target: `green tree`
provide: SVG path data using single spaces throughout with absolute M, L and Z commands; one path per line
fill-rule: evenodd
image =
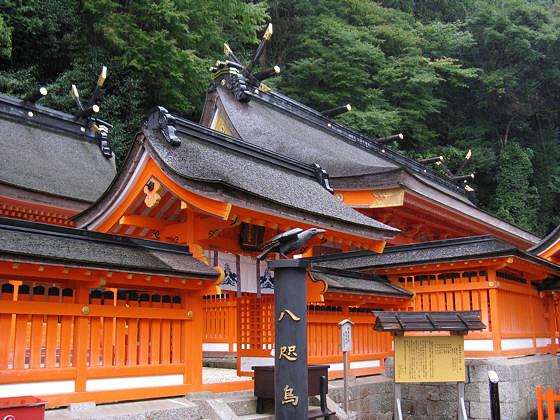
M 536 188 L 531 186 L 530 178 L 533 173 L 531 160 L 533 152 L 528 149 L 523 149 L 518 143 L 512 142 L 502 149 L 498 159 L 498 164 L 496 196 L 493 206 L 496 215 L 501 218 L 511 223 L 513 223 L 529 231 L 535 231 L 536 227 L 536 213 L 538 209 L 538 197 Z
M 37 78 L 47 80 L 65 70 L 82 48 L 87 48 L 81 23 L 80 2 L 73 0 L 0 0 L 0 8 L 4 22 L 11 31 L 11 53 L 0 60 L 0 69 L 13 69 L 33 68 Z
M 325 109 L 347 103 L 352 103 L 353 111 L 340 117 L 340 120 L 374 137 L 402 131 L 411 143 L 421 148 L 427 145 L 436 134 L 427 123 L 430 115 L 439 113 L 445 103 L 436 95 L 436 88 L 443 83 L 464 83 L 465 78 L 476 77 L 476 71 L 462 68 L 456 60 L 439 54 L 438 48 L 453 41 L 440 39 L 453 33 L 455 43 L 472 42 L 458 26 L 447 25 L 445 31 L 428 30 L 426 26 L 414 21 L 412 15 L 392 9 L 386 8 L 368 0 L 321 0 L 314 2 L 286 3 L 294 8 L 294 25 L 298 30 L 286 52 L 286 70 L 275 85 L 281 91 L 317 109 Z M 293 10 L 288 7 L 282 9 L 278 8 L 274 10 Z
M 4 19 L 0 13 L 0 57 L 4 57 L 7 58 L 11 57 L 12 49 L 12 28 L 8 26 Z
M 71 85 L 76 84 L 82 96 L 88 99 L 102 65 L 108 66 L 108 78 L 99 97 L 100 112 L 99 117 L 115 125 L 111 131 L 112 145 L 119 162 L 127 151 L 127 146 L 150 108 L 160 104 L 183 116 L 194 119 L 201 109 L 206 89 L 210 81 L 209 64 L 222 55 L 224 40 L 233 44 L 255 43 L 257 30 L 266 17 L 266 3 L 246 0 L 166 0 L 159 2 L 143 0 L 130 1 L 92 0 L 0 0 L 0 92 L 22 97 L 40 85 L 49 87 L 49 95 L 40 103 L 71 113 L 75 113 L 75 105 L 70 96 Z
M 455 22 L 459 20 L 464 20 L 466 15 L 466 2 L 463 0 L 424 0 L 420 1 L 400 0 L 381 0 L 380 3 L 385 7 L 397 9 L 412 14 L 416 20 L 424 23 L 429 22 L 439 22 L 448 23 Z
M 467 24 L 477 43 L 477 48 L 465 56 L 465 60 L 482 68 L 483 72 L 472 88 L 473 97 L 462 101 L 463 112 L 472 116 L 472 125 L 484 127 L 479 143 L 492 144 L 501 156 L 512 142 L 533 150 L 530 168 L 526 168 L 526 158 L 511 162 L 511 172 L 518 173 L 530 170 L 535 176 L 528 178 L 534 195 L 534 206 L 539 206 L 539 211 L 535 212 L 522 194 L 518 194 L 513 183 L 509 192 L 501 186 L 504 172 L 497 170 L 494 210 L 498 209 L 498 215 L 508 215 L 525 228 L 544 235 L 552 228 L 551 221 L 556 220 L 554 204 L 559 202 L 558 190 L 553 182 L 559 172 L 558 149 L 558 127 L 560 123 L 558 108 L 560 93 L 560 21 L 546 2 L 530 2 L 514 0 L 504 0 L 497 5 L 489 2 L 475 2 Z M 504 201 L 519 200 L 517 205 L 503 206 Z M 526 205 L 526 215 L 519 209 Z
M 185 0 L 165 0 L 158 2 L 157 6 L 150 0 L 140 0 L 129 2 L 117 2 L 110 0 L 95 1 L 85 0 L 85 5 L 95 18 L 94 26 L 104 37 L 113 53 L 125 65 L 136 69 L 142 74 L 150 95 L 158 103 L 163 104 L 172 111 L 185 115 L 190 115 L 201 106 L 206 88 L 211 80 L 207 69 L 223 47 L 223 33 L 236 33 L 235 38 L 242 42 L 256 42 L 256 30 L 265 21 L 266 3 L 255 3 L 238 0 L 217 1 Z

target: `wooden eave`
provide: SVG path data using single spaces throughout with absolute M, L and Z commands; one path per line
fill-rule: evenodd
M 59 208 L 11 198 L 0 195 L 0 217 L 14 218 L 64 226 L 74 226 L 73 222 L 68 219 L 77 212 L 61 207 Z
M 197 291 L 204 294 L 208 293 L 212 294 L 219 293 L 219 284 L 222 279 L 216 280 L 204 280 L 174 275 L 167 275 L 142 271 L 123 270 L 119 272 L 117 268 L 111 270 L 69 263 L 61 265 L 50 262 L 20 262 L 22 258 L 1 256 L 7 260 L 0 260 L 0 273 L 3 279 L 13 281 L 52 283 L 60 284 L 64 287 L 69 287 L 80 284 L 87 284 L 89 288 L 96 288 L 101 287 L 112 288 L 139 289 L 147 291 L 152 290 L 156 291 L 169 289 Z
M 530 252 L 556 264 L 560 263 L 560 226 L 559 226 L 541 241 L 533 247 L 528 250 Z
M 221 273 L 196 260 L 186 246 L 105 234 L 77 229 L 2 218 L 0 222 L 0 230 L 3 240 L 0 246 L 0 277 L 7 280 L 48 283 L 56 283 L 66 285 L 85 283 L 90 287 L 121 287 L 130 288 L 203 290 L 209 287 L 215 291 L 215 285 L 221 281 Z
M 362 307 L 370 305 L 380 308 L 392 308 L 408 304 L 415 294 L 394 284 L 385 279 L 373 274 L 365 273 L 359 271 L 335 269 L 318 265 L 313 265 L 308 274 L 313 283 L 323 283 L 324 289 L 321 293 L 321 297 L 320 301 L 327 303 L 345 304 Z M 311 284 L 308 281 L 308 290 Z
M 198 195 L 176 184 L 149 156 L 144 168 L 135 181 L 131 183 L 129 195 L 120 199 L 120 204 L 113 205 L 113 213 L 105 217 L 103 222 L 91 228 L 99 231 L 127 236 L 158 239 L 177 243 L 202 242 L 212 242 L 219 230 L 235 226 L 241 222 L 262 226 L 283 232 L 297 226 L 305 229 L 319 225 L 269 215 L 262 212 L 237 206 Z M 385 244 L 384 241 L 373 240 L 356 235 L 329 230 L 316 240 L 336 242 L 381 252 Z M 151 208 L 146 206 L 144 187 L 148 182 L 157 182 L 162 185 L 159 204 Z M 200 218 L 195 225 L 190 226 L 183 220 L 188 219 L 187 213 L 195 212 Z M 187 238 L 189 227 L 197 230 L 193 237 Z
M 529 277 L 527 280 L 542 279 L 552 275 L 558 274 L 560 268 L 547 267 L 532 261 L 515 256 L 501 256 L 488 258 L 470 259 L 451 261 L 436 261 L 428 264 L 422 263 L 407 265 L 400 265 L 375 267 L 374 271 L 379 274 L 386 275 L 396 275 L 401 276 L 427 274 L 436 272 L 439 273 L 463 271 L 498 270 L 507 271 L 511 271 L 521 277 Z
M 419 312 L 392 312 L 375 312 L 374 314 L 377 318 L 374 327 L 376 331 L 384 332 L 403 333 L 409 331 L 447 331 L 456 332 L 465 331 L 482 330 L 486 328 L 480 319 L 480 311 L 441 311 Z
M 336 196 L 346 203 L 373 218 L 401 230 L 400 237 L 414 238 L 422 236 L 422 226 L 429 226 L 433 232 L 439 232 L 438 237 L 432 238 L 423 237 L 423 240 L 443 239 L 490 234 L 525 250 L 541 240 L 536 236 L 483 211 L 464 199 L 460 200 L 453 196 L 435 188 L 414 173 L 410 173 L 405 167 L 401 169 L 390 171 L 387 178 L 384 173 L 363 177 L 359 183 L 369 185 L 368 179 L 372 177 L 371 186 L 351 189 L 342 187 L 341 181 L 336 179 L 332 180 Z

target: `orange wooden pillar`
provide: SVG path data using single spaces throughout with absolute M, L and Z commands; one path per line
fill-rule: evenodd
M 182 358 L 182 345 L 183 341 L 181 331 L 182 333 L 182 321 L 174 319 L 171 325 L 171 333 L 172 337 L 171 348 L 172 353 L 171 358 L 171 363 L 177 365 L 181 363 Z M 179 299 L 183 302 L 182 296 L 174 296 L 172 302 L 172 309 L 182 309 L 181 303 L 177 300 Z
M 114 366 L 124 366 L 126 362 L 127 352 L 127 332 L 126 319 L 121 315 L 116 319 L 115 326 L 115 337 Z M 117 292 L 116 300 L 117 306 L 122 307 L 126 307 L 126 294 L 123 292 Z
M 204 332 L 203 309 L 203 302 L 202 295 L 190 292 L 192 293 L 182 293 L 183 308 L 186 312 L 189 319 L 183 321 L 183 333 L 184 341 L 182 347 L 185 370 L 185 383 L 191 385 L 193 389 L 200 389 L 202 385 L 202 372 L 203 356 L 202 345 Z
M 74 338 L 72 360 L 72 364 L 76 371 L 75 392 L 86 392 L 87 370 L 87 366 L 88 362 L 87 357 L 89 336 L 88 317 L 84 316 L 76 316 L 74 319 Z M 82 312 L 85 314 L 89 313 L 89 288 L 82 286 L 78 286 L 75 290 L 75 302 L 82 305 Z
M 553 291 L 552 296 L 545 298 L 548 321 L 548 325 L 551 341 L 551 354 L 556 355 L 558 347 L 556 343 L 557 339 L 558 327 L 558 304 L 556 296 Z
M 191 369 L 192 375 L 191 382 L 196 389 L 200 389 L 202 385 L 203 350 L 202 346 L 203 340 L 203 304 L 202 295 L 194 294 L 190 296 L 190 301 L 187 310 L 192 312 L 192 316 L 191 321 L 186 321 L 190 330 L 190 337 L 189 349 L 191 353 L 192 361 Z
M 64 315 L 60 317 L 61 321 L 60 354 L 60 360 L 59 367 L 71 367 L 71 349 L 73 344 L 72 341 L 72 327 L 73 317 L 69 315 Z M 66 287 L 62 292 L 62 303 L 74 303 L 74 290 Z
M 126 363 L 131 366 L 134 366 L 138 364 L 138 348 L 137 344 L 138 340 L 138 335 L 139 323 L 137 318 L 132 318 L 128 320 L 127 340 Z M 132 308 L 137 308 L 139 305 L 138 300 L 138 296 L 136 292 L 130 292 L 128 296 L 127 305 Z
M 3 344 L 0 348 L 0 369 L 8 369 L 10 362 L 10 354 L 13 354 L 12 347 L 12 314 L 8 313 L 2 313 L 0 316 L 0 339 Z M 14 295 L 14 285 L 6 283 L 2 285 L 0 296 L 0 301 L 6 301 L 10 302 L 13 301 Z
M 529 299 L 530 309 L 529 307 L 530 313 L 530 330 L 532 334 L 531 339 L 532 337 L 533 347 L 536 354 L 537 351 L 537 335 L 535 327 L 535 312 L 534 308 L 535 300 L 532 296 Z
M 154 365 L 161 365 L 161 341 L 162 337 L 161 334 L 161 319 L 153 318 L 155 319 L 150 319 L 150 351 L 149 364 Z M 161 295 L 157 294 L 153 294 L 151 297 L 151 308 L 162 308 Z
M 27 350 L 27 331 L 28 315 L 24 314 L 17 314 L 15 317 L 15 334 L 13 364 L 13 369 L 25 369 L 25 357 Z M 23 284 L 18 287 L 17 301 L 29 301 L 30 298 L 29 293 L 30 293 L 29 286 Z
M 488 270 L 489 299 L 491 328 L 491 329 L 494 352 L 502 352 L 502 347 L 501 340 L 502 340 L 500 316 L 499 303 L 499 290 L 497 287 L 497 278 L 495 270 Z
M 138 329 L 138 340 L 139 344 L 138 349 L 138 365 L 149 365 L 149 341 L 150 321 L 147 319 L 140 319 Z M 139 306 L 147 308 L 150 307 L 149 296 L 147 293 L 141 293 L 140 299 Z
M 160 364 L 167 365 L 171 363 L 171 323 L 170 319 L 161 319 L 161 329 L 160 352 Z M 171 301 L 171 297 L 168 295 L 164 295 L 162 298 L 162 307 L 171 309 L 172 306 Z

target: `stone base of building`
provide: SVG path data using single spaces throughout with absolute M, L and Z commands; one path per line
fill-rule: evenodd
M 468 419 L 490 419 L 491 415 L 488 371 L 495 370 L 499 379 L 500 413 L 502 419 L 537 419 L 536 385 L 541 385 L 543 389 L 554 388 L 556 392 L 560 387 L 560 357 L 549 355 L 536 355 L 527 357 L 509 358 L 467 359 L 466 366 L 465 398 Z M 349 393 L 348 402 L 349 415 L 353 419 L 388 420 L 393 418 L 394 389 L 393 374 L 394 361 L 390 358 L 386 360 L 386 374 L 360 378 L 351 378 L 348 382 Z M 457 383 L 419 383 L 419 384 L 401 384 L 403 418 L 407 419 L 422 420 L 457 419 Z M 342 407 L 344 399 L 343 380 L 329 381 L 329 397 Z

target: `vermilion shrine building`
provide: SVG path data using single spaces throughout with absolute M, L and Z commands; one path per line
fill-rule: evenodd
M 350 374 L 359 376 L 384 372 L 384 360 L 392 354 L 391 336 L 374 331 L 372 310 L 479 310 L 486 329 L 466 336 L 466 357 L 512 356 L 556 352 L 558 341 L 558 231 L 542 240 L 477 208 L 464 184 L 406 156 L 248 78 L 235 66 L 221 63 L 208 96 L 200 125 L 170 114 L 162 107 L 153 110 L 136 136 L 118 174 L 94 119 L 68 115 L 22 100 L 0 95 L 0 284 L 0 338 L 9 344 L 0 349 L 0 396 L 38 394 L 52 407 L 80 401 L 104 402 L 178 395 L 202 390 L 221 391 L 239 389 L 252 383 L 206 384 L 202 382 L 203 351 L 236 354 L 239 374 L 251 374 L 251 366 L 274 363 L 271 354 L 274 338 L 273 299 L 274 273 L 256 259 L 259 243 L 293 227 L 319 227 L 327 231 L 297 253 L 314 261 L 308 276 L 308 363 L 328 363 L 330 378 L 343 376 L 338 322 L 349 317 L 354 322 Z

